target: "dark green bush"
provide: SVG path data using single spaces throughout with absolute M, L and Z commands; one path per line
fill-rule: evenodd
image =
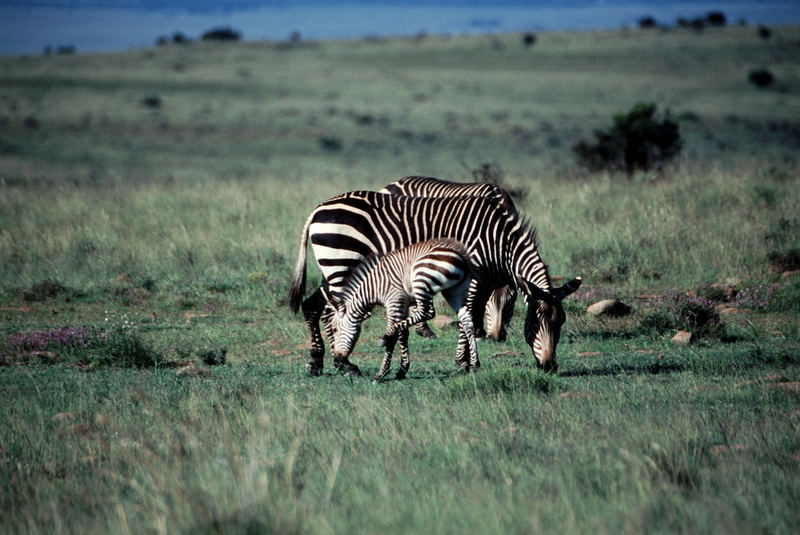
M 593 171 L 607 170 L 616 171 L 624 171 L 630 176 L 638 169 L 646 171 L 671 159 L 681 152 L 682 144 L 678 124 L 671 119 L 668 110 L 662 117 L 658 116 L 655 103 L 641 103 L 636 105 L 628 112 L 614 115 L 612 127 L 607 130 L 595 130 L 593 142 L 582 140 L 572 147 L 579 163 Z

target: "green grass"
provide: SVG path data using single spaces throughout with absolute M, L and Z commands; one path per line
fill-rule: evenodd
M 751 27 L 703 31 L 543 33 L 531 49 L 516 35 L 336 42 L 288 46 L 266 43 L 172 46 L 110 54 L 0 58 L 0 357 L 0 511 L 3 533 L 276 532 L 328 533 L 427 532 L 526 533 L 756 532 L 793 533 L 800 520 L 800 445 L 797 384 L 800 380 L 799 276 L 782 273 L 800 245 L 797 135 L 800 112 L 800 28 L 780 26 L 766 42 Z M 557 376 L 540 373 L 522 338 L 521 303 L 505 344 L 480 342 L 481 372 L 462 376 L 455 367 L 456 330 L 440 327 L 437 341 L 412 337 L 409 379 L 378 384 L 334 374 L 328 359 L 323 377 L 306 375 L 307 334 L 301 319 L 288 313 L 287 294 L 303 221 L 318 202 L 346 190 L 376 188 L 409 173 L 466 181 L 485 162 L 499 165 L 504 185 L 523 194 L 514 201 L 536 226 L 552 275 L 584 276 L 583 287 L 567 301 Z M 686 145 L 678 160 L 654 174 L 590 174 L 576 166 L 569 147 L 641 100 L 654 102 L 678 119 Z M 368 378 L 378 370 L 383 320 L 368 321 L 353 358 Z M 616 296 L 633 307 L 626 318 L 593 318 L 584 313 L 588 303 Z M 669 338 L 700 311 L 710 319 L 689 347 L 672 345 Z M 775 87 L 759 91 L 746 80 L 748 71 L 764 66 L 776 75 Z M 91 337 L 86 344 L 58 342 L 56 336 L 85 325 Z M 14 343 L 51 333 L 42 347 Z M 730 298 L 717 286 L 728 278 L 738 295 Z M 207 355 L 225 355 L 225 365 L 206 366 Z M 728 303 L 738 310 L 713 316 L 716 306 Z M 161 97 L 159 109 L 142 103 L 149 96 Z M 337 139 L 339 150 L 324 147 L 321 138 Z

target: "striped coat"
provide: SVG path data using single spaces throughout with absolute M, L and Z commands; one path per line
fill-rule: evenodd
M 451 239 L 436 239 L 413 244 L 383 255 L 370 255 L 349 276 L 342 290 L 340 311 L 335 320 L 333 350 L 335 356 L 342 361 L 347 359 L 360 335 L 362 321 L 367 318 L 375 305 L 385 306 L 387 318 L 387 330 L 384 339 L 386 351 L 382 364 L 373 381 L 378 382 L 388 373 L 395 344 L 399 340 L 402 356 L 401 366 L 397 378 L 404 378 L 409 368 L 408 345 L 408 328 L 434 317 L 433 296 L 440 291 L 451 308 L 458 314 L 461 327 L 467 336 L 470 358 L 467 371 L 478 365 L 477 351 L 471 319 L 465 304 L 471 278 L 468 257 L 463 245 Z M 410 305 L 414 305 L 413 315 L 409 316 Z
M 547 267 L 539 255 L 533 229 L 518 214 L 510 212 L 494 200 L 481 197 L 437 198 L 398 196 L 357 190 L 321 203 L 308 217 L 302 233 L 295 274 L 290 290 L 289 303 L 294 312 L 301 307 L 311 336 L 311 357 L 306 369 L 313 373 L 321 372 L 324 348 L 319 327 L 319 318 L 327 302 L 340 308 L 342 287 L 350 272 L 372 253 L 382 254 L 415 243 L 435 238 L 453 238 L 464 244 L 469 257 L 474 281 L 467 299 L 468 308 L 476 301 L 476 292 L 493 290 L 505 285 L 516 285 L 525 295 L 528 309 L 525 324 L 525 336 L 539 365 L 552 371 L 556 366 L 556 347 L 565 316 L 560 300 L 579 287 L 580 279 L 576 279 L 559 288 L 552 287 Z M 306 244 L 309 239 L 324 279 L 319 289 L 303 300 L 306 278 Z M 459 364 L 467 364 L 467 338 L 463 331 L 459 337 Z M 352 372 L 354 365 L 344 362 Z

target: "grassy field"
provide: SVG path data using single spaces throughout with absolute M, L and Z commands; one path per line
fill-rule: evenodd
M 800 27 L 778 27 L 766 41 L 750 26 L 703 31 L 628 31 L 540 34 L 534 47 L 524 47 L 520 35 L 424 38 L 313 43 L 192 43 L 110 54 L 0 58 L 0 394 L 0 533 L 290 533 L 463 532 L 486 533 L 796 532 L 800 519 L 800 239 Z M 437 327 L 438 340 L 411 339 L 410 379 L 373 385 L 332 372 L 313 379 L 302 369 L 309 350 L 304 322 L 287 311 L 287 292 L 303 222 L 314 205 L 342 191 L 379 187 L 406 174 L 427 174 L 451 180 L 472 180 L 488 169 L 518 196 L 514 201 L 538 228 L 541 253 L 555 276 L 584 276 L 583 288 L 567 301 L 557 376 L 539 372 L 523 339 L 520 303 L 506 343 L 479 342 L 483 367 L 478 374 L 460 377 L 453 362 L 458 331 L 452 326 Z M 680 157 L 659 171 L 632 176 L 588 172 L 576 166 L 570 147 L 638 102 L 654 102 L 678 121 L 685 144 Z M 382 319 L 370 320 L 352 359 L 369 377 L 379 368 Z M 609 296 L 631 305 L 631 314 L 616 318 L 588 316 L 586 306 Z M 747 80 L 755 68 L 769 68 L 777 81 L 761 90 Z M 697 340 L 687 347 L 669 342 L 678 329 L 693 329 Z

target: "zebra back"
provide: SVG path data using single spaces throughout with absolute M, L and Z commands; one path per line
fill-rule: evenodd
M 510 212 L 492 198 L 480 197 L 438 198 L 401 196 L 365 191 L 355 191 L 338 196 L 319 205 L 307 220 L 303 235 L 309 236 L 320 268 L 333 298 L 340 292 L 344 281 L 363 259 L 374 253 L 384 253 L 415 243 L 435 238 L 452 238 L 462 242 L 469 253 L 476 279 L 490 289 L 522 281 L 527 282 L 525 293 L 538 289 L 545 293 L 550 292 L 551 286 L 547 267 L 538 255 L 534 229 L 515 212 Z M 305 274 L 296 270 L 295 282 Z M 304 266 L 305 252 L 300 251 Z M 298 270 L 302 267 L 299 257 Z
M 401 195 L 431 197 L 452 197 L 475 196 L 493 198 L 508 210 L 516 213 L 516 208 L 509 194 L 504 190 L 495 184 L 486 182 L 466 183 L 460 183 L 442 180 L 437 178 L 424 176 L 407 176 L 388 184 L 378 192 L 396 195 Z

